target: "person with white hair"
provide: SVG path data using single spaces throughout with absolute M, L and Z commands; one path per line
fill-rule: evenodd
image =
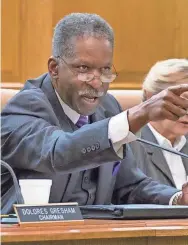
M 188 174 L 188 159 L 179 156 L 146 144 L 144 145 L 138 142 L 132 142 L 131 146 L 137 159 L 138 166 L 145 174 L 162 183 L 181 189 L 183 184 L 186 182 Z M 188 84 L 188 59 L 169 59 L 163 61 L 157 62 L 150 70 L 143 82 L 143 100 L 146 101 L 154 95 L 171 86 L 183 84 Z M 167 119 L 155 121 L 151 121 L 141 129 L 140 134 L 142 139 L 156 143 L 161 146 L 169 148 L 188 154 L 188 114 L 175 121 L 169 120 Z M 187 92 L 181 96 L 188 99 L 188 94 Z

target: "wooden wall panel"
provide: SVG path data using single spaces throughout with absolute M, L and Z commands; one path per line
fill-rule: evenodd
M 174 55 L 178 57 L 184 57 L 188 58 L 188 10 L 187 12 L 188 5 L 188 1 L 186 0 L 176 0 L 176 24 L 174 28 L 175 28 L 176 32 L 176 39 L 175 46 Z
M 59 19 L 71 12 L 91 12 L 99 14 L 103 17 L 113 26 L 115 33 L 115 44 L 114 63 L 119 73 L 118 79 L 112 84 L 111 88 L 140 88 L 144 76 L 152 65 L 159 60 L 175 57 L 188 57 L 188 20 L 187 16 L 188 0 L 98 0 L 92 1 L 78 0 L 71 0 L 2 0 L 2 63 L 2 78 L 4 82 L 24 82 L 27 78 L 36 76 L 46 71 L 47 64 L 46 63 L 51 51 L 51 40 L 53 28 Z M 12 40 L 9 39 L 12 35 Z
M 9 0 L 5 0 L 7 1 L 2 1 L 2 22 L 1 29 L 2 27 L 1 44 L 2 44 L 1 48 L 2 54 L 1 52 L 2 58 L 1 63 L 2 67 L 1 72 L 2 70 L 2 80 L 8 82 L 19 82 L 21 71 L 20 61 L 21 59 L 21 43 L 20 26 L 21 28 L 20 21 L 20 0 L 14 0 L 16 1 Z
M 22 0 L 21 9 L 22 23 L 21 21 L 22 33 L 22 64 L 21 77 L 21 81 L 24 81 L 25 79 L 37 76 L 47 71 L 47 62 L 48 58 L 51 54 L 51 48 L 52 26 L 52 0 Z
M 37 76 L 44 72 L 46 72 L 47 68 L 47 60 L 51 53 L 52 22 L 52 0 L 2 0 L 2 83 L 16 83 L 25 82 L 26 79 Z

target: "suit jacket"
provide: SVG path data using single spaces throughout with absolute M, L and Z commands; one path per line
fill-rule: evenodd
M 2 112 L 2 132 L 1 136 L 2 146 L 2 157 L 14 170 L 18 179 L 25 178 L 48 178 L 52 179 L 52 185 L 50 197 L 50 202 L 66 202 L 71 196 L 77 185 L 78 175 L 83 171 L 95 168 L 99 168 L 98 175 L 95 181 L 97 189 L 94 204 L 125 203 L 145 203 L 168 204 L 170 198 L 177 190 L 157 183 L 148 178 L 137 168 L 135 168 L 135 161 L 129 146 L 124 145 L 124 160 L 120 159 L 114 150 L 112 144 L 108 138 L 108 123 L 111 116 L 118 114 L 121 110 L 119 105 L 115 99 L 110 95 L 106 95 L 94 114 L 90 118 L 91 124 L 84 126 L 79 129 L 73 124 L 65 114 L 60 104 L 53 88 L 49 74 L 45 74 L 36 79 L 27 81 L 23 89 L 7 104 Z M 14 202 L 16 202 L 14 189 L 10 181 L 10 176 L 3 169 L 2 176 L 2 206 L 4 213 L 9 212 Z M 122 160 L 120 168 L 116 175 L 112 174 L 115 162 Z
M 138 167 L 148 176 L 152 178 L 154 180 L 156 180 L 163 184 L 169 185 L 175 187 L 175 185 L 171 172 L 164 156 L 161 149 L 156 148 L 152 146 L 138 142 L 134 141 L 136 142 L 131 142 L 130 145 L 135 156 L 137 160 L 136 162 Z M 155 137 L 149 127 L 147 125 L 142 128 L 141 133 L 141 138 L 145 140 L 153 142 L 158 144 L 158 143 Z M 188 159 L 186 158 L 182 158 L 183 163 L 187 174 L 188 176 Z M 188 154 L 188 141 L 182 149 L 181 152 Z

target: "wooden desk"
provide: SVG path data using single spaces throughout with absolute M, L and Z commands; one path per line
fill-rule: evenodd
M 25 244 L 29 245 L 34 244 L 40 245 L 44 244 L 53 245 L 103 245 L 147 245 L 171 245 L 169 244 L 178 245 L 188 245 L 188 218 L 183 220 L 143 220 L 125 221 L 85 220 L 83 224 L 69 224 L 58 226 L 54 224 L 50 226 L 32 227 L 20 227 L 17 225 L 1 225 L 1 234 L 2 244 L 22 245 Z

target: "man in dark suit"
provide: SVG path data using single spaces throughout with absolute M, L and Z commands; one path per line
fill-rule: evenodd
M 169 185 L 181 189 L 183 184 L 187 181 L 188 171 L 188 159 L 154 147 L 146 144 L 142 145 L 138 142 L 135 141 L 130 143 L 132 149 L 137 160 L 138 167 L 148 176 L 155 180 L 158 180 L 160 183 Z M 143 83 L 143 95 L 144 101 L 152 97 L 152 96 L 173 85 L 178 84 L 188 84 L 188 60 L 184 59 L 169 59 L 163 61 L 157 62 L 149 71 Z M 169 148 L 188 154 L 188 137 L 186 136 L 188 133 L 188 115 L 186 115 L 175 121 L 173 121 L 166 119 L 150 122 L 141 129 L 141 138 L 158 144 L 161 146 Z M 186 92 L 180 96 L 188 99 L 188 93 Z
M 188 90 L 188 86 L 177 86 L 164 91 L 148 101 L 125 112 L 121 112 L 120 106 L 112 96 L 106 94 L 110 83 L 114 80 L 117 74 L 112 63 L 114 42 L 113 31 L 109 24 L 96 14 L 69 14 L 57 24 L 54 33 L 52 51 L 53 55 L 48 59 L 48 73 L 43 75 L 36 79 L 28 80 L 23 89 L 7 104 L 2 113 L 2 157 L 14 170 L 18 179 L 28 178 L 45 178 L 52 179 L 52 185 L 50 197 L 50 202 L 70 202 L 75 201 L 83 205 L 87 204 L 132 203 L 146 203 L 167 204 L 171 201 L 175 203 L 188 204 L 188 198 L 186 193 L 187 185 L 183 191 L 183 195 L 177 194 L 177 189 L 158 184 L 147 177 L 135 167 L 135 160 L 129 147 L 126 143 L 135 139 L 134 133 L 150 120 L 157 120 L 161 118 L 170 118 L 174 120 L 185 114 L 188 107 L 188 102 L 179 96 L 183 92 Z M 9 212 L 15 200 L 14 192 L 7 173 L 3 170 L 2 204 L 5 212 Z

